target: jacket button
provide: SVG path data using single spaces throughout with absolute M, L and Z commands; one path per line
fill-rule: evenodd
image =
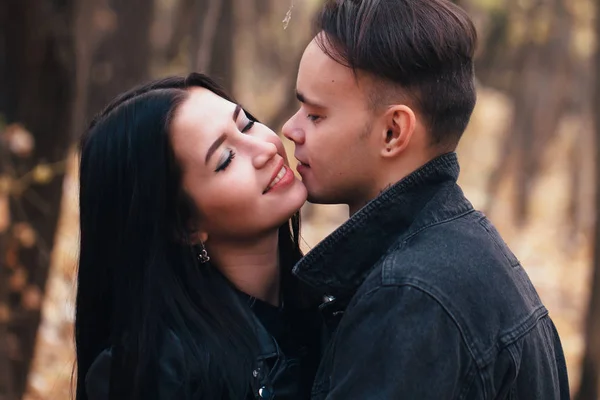
M 272 395 L 271 391 L 267 388 L 264 386 L 258 390 L 258 394 L 261 399 L 271 399 Z
M 323 298 L 323 303 L 328 303 L 332 302 L 336 300 L 335 296 L 329 295 L 324 295 Z

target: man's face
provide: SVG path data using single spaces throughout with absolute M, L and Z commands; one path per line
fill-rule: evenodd
M 300 63 L 297 81 L 297 95 L 301 104 L 298 112 L 287 121 L 283 128 L 283 134 L 295 143 L 295 156 L 299 162 L 298 171 L 308 191 L 308 201 L 329 204 L 336 203 L 347 204 L 356 210 L 378 194 L 375 180 L 378 163 L 377 134 L 372 134 L 385 128 L 370 109 L 367 96 L 370 83 L 368 79 L 358 76 L 350 69 L 338 63 L 325 54 L 313 40 L 306 49 Z

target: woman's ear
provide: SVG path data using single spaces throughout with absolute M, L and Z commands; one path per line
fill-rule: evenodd
M 405 105 L 396 105 L 389 108 L 385 114 L 385 118 L 386 122 L 381 143 L 382 143 L 381 154 L 385 158 L 394 157 L 403 152 L 411 141 L 416 125 L 416 117 L 414 111 L 409 107 Z
M 200 231 L 199 233 L 198 231 L 198 237 L 201 243 L 205 243 L 208 241 L 209 237 L 208 233 L 204 231 Z
M 208 233 L 204 231 L 200 230 L 194 230 L 189 233 L 189 240 L 190 244 L 194 245 L 197 244 L 202 244 L 207 242 L 209 237 Z

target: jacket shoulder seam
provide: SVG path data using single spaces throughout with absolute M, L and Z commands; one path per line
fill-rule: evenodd
M 415 236 L 428 229 L 432 227 L 448 223 L 461 218 L 469 214 L 476 212 L 475 208 L 470 208 L 458 214 L 439 221 L 432 222 L 415 230 L 416 231 L 412 232 L 405 237 L 403 239 L 399 245 L 400 245 L 408 241 Z

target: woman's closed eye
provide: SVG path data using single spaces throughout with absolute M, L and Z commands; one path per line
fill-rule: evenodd
M 253 126 L 255 122 L 256 121 L 254 121 L 247 119 L 247 123 L 246 124 L 241 130 L 242 133 L 247 133 Z
M 240 129 L 240 132 L 245 133 L 247 133 L 254 125 L 256 121 L 252 118 L 249 118 L 247 114 L 242 110 L 240 114 L 241 123 L 243 124 L 243 128 Z
M 235 157 L 235 153 L 232 149 L 227 149 L 227 151 L 223 153 L 218 163 L 218 165 L 216 169 L 215 168 L 215 172 L 219 172 L 224 170 L 229 166 L 231 162 Z

